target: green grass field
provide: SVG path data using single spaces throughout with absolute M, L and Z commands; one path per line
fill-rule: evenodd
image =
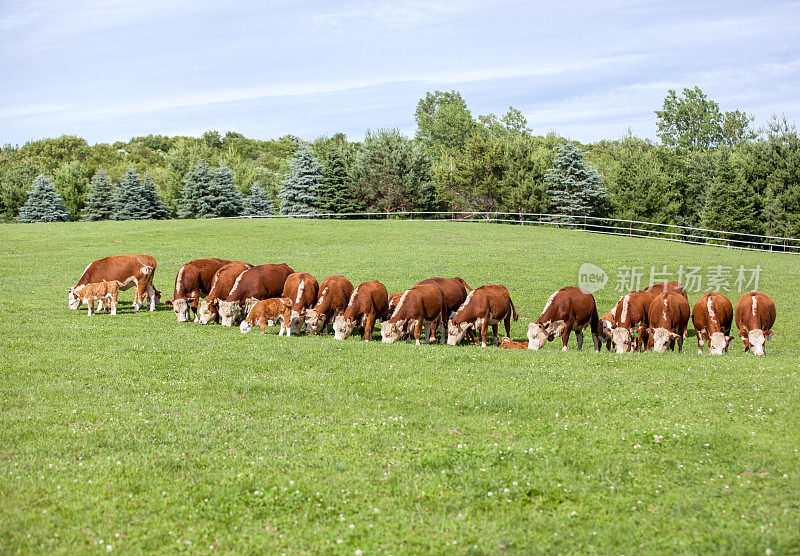
M 0 552 L 167 552 L 187 550 L 250 553 L 407 553 L 652 552 L 800 553 L 800 323 L 798 257 L 539 228 L 488 224 L 369 221 L 239 220 L 0 225 L 6 248 L 0 256 L 0 345 L 3 349 L 0 418 Z M 538 353 L 480 347 L 337 342 L 330 337 L 277 337 L 278 328 L 242 335 L 237 329 L 177 323 L 169 308 L 132 315 L 128 290 L 118 317 L 66 310 L 66 293 L 92 259 L 118 253 L 149 253 L 158 260 L 155 284 L 169 300 L 179 264 L 194 258 L 214 256 L 257 263 L 283 262 L 319 277 L 341 272 L 355 283 L 379 278 L 392 293 L 430 276 L 461 276 L 471 285 L 505 283 L 522 314 L 511 335 L 521 341 L 552 290 L 576 283 L 579 265 L 588 261 L 610 270 L 620 265 L 762 266 L 760 288 L 775 299 L 778 317 L 765 359 L 744 355 L 738 338 L 724 357 L 698 356 L 694 337 L 689 337 L 683 353 L 618 355 L 561 349 L 555 341 Z M 618 299 L 612 283 L 595 295 L 602 314 Z

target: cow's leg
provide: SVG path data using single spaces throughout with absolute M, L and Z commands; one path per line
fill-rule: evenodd
M 372 334 L 376 317 L 374 313 L 369 313 L 366 317 L 363 333 L 362 339 L 365 341 L 370 341 Z
M 677 341 L 678 345 L 678 351 L 681 352 L 682 352 L 682 350 L 684 338 L 683 334 L 680 334 Z
M 504 325 L 506 333 L 506 337 L 510 337 L 511 318 L 511 314 L 509 311 L 509 313 L 504 320 Z
M 577 348 L 578 351 L 582 351 L 583 342 L 584 338 L 583 330 L 576 330 L 575 333 Z
M 93 313 L 94 299 L 89 299 L 89 301 L 87 305 L 88 307 L 87 312 L 87 316 L 92 316 Z
M 150 312 L 155 311 L 156 300 L 155 289 L 152 283 L 152 274 L 151 277 L 147 284 L 145 289 L 146 293 L 149 298 L 149 308 Z
M 492 326 L 493 336 L 493 342 L 495 346 L 500 344 L 499 343 L 498 330 L 498 324 L 500 323 L 496 323 L 491 325 Z
M 567 345 L 570 333 L 572 329 L 574 323 L 574 319 L 570 318 L 567 322 L 565 326 L 564 330 L 562 334 L 562 342 L 563 344 L 562 351 L 567 351 L 568 349 Z
M 697 337 L 698 349 L 698 353 L 699 355 L 703 355 L 703 347 L 705 342 L 703 337 L 702 332 L 696 331 Z
M 489 318 L 484 318 L 481 324 L 480 332 L 481 342 L 481 347 L 487 347 L 486 338 L 487 340 L 487 334 L 489 323 Z
M 110 313 L 112 316 L 117 314 L 117 310 L 116 312 L 118 299 L 117 295 L 112 295 L 111 300 L 111 313 Z
M 424 330 L 424 332 L 427 341 L 427 335 L 429 331 L 427 326 L 423 325 L 423 320 L 421 317 L 415 324 L 413 332 L 416 345 L 420 345 L 420 338 Z
M 259 325 L 260 333 L 263 334 L 265 333 L 266 323 L 266 317 L 263 317 L 259 319 Z

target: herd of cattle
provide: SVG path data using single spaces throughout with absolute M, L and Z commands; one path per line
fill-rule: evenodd
M 429 342 L 440 328 L 440 342 L 455 345 L 465 339 L 486 346 L 488 327 L 492 327 L 495 343 L 507 348 L 539 349 L 560 335 L 565 351 L 570 333 L 575 333 L 578 350 L 582 348 L 584 330 L 589 329 L 596 352 L 604 345 L 618 353 L 649 350 L 660 352 L 682 348 L 691 316 L 701 354 L 706 343 L 712 355 L 726 352 L 731 341 L 730 330 L 734 319 L 745 349 L 757 355 L 765 355 L 765 341 L 770 339 L 777 311 L 770 297 L 760 292 L 743 293 L 734 309 L 727 297 L 715 292 L 704 294 L 690 311 L 687 292 L 679 282 L 667 282 L 623 295 L 612 311 L 599 318 L 593 294 L 577 287 L 566 287 L 551 294 L 539 318 L 528 326 L 528 343 L 509 340 L 511 319 L 519 316 L 505 285 L 484 285 L 473 290 L 460 278 L 431 278 L 390 296 L 380 281 L 365 282 L 355 287 L 342 275 L 327 276 L 320 285 L 311 274 L 293 271 L 286 263 L 257 265 L 214 258 L 193 260 L 181 266 L 176 277 L 173 299 L 168 302 L 180 322 L 194 321 L 204 325 L 219 321 L 224 327 L 238 324 L 244 334 L 257 325 L 263 334 L 267 325 L 280 324 L 280 335 L 309 334 L 327 334 L 331 324 L 336 340 L 345 340 L 357 327 L 362 340 L 369 341 L 378 320 L 383 343 L 391 343 L 404 339 Z M 75 310 L 86 303 L 89 316 L 98 302 L 115 314 L 118 292 L 135 286 L 133 312 L 147 304 L 152 312 L 160 301 L 160 292 L 152 285 L 157 261 L 148 255 L 117 255 L 95 261 L 86 268 L 77 285 L 68 290 L 68 307 Z M 505 325 L 506 338 L 499 342 L 498 323 Z

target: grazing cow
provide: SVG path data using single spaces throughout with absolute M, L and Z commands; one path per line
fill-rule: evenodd
M 511 319 L 517 320 L 519 316 L 515 309 L 509 293 L 506 287 L 502 285 L 485 285 L 471 291 L 448 324 L 447 332 L 448 336 L 447 341 L 448 345 L 456 345 L 463 339 L 469 329 L 480 330 L 481 346 L 486 347 L 486 340 L 488 325 L 492 326 L 495 344 L 499 344 L 498 325 L 503 320 L 506 331 L 506 336 L 510 336 L 510 323 Z
M 615 309 L 612 309 L 612 311 L 600 317 L 601 333 L 602 333 L 601 344 L 605 342 L 608 351 L 611 351 L 612 343 L 612 338 L 611 331 L 614 325 L 615 321 L 614 313 Z
M 293 303 L 290 309 L 290 316 L 289 320 L 284 320 L 281 333 L 285 328 L 288 336 L 299 334 L 305 319 L 306 311 L 311 309 L 316 304 L 319 291 L 319 285 L 316 279 L 312 275 L 302 272 L 296 272 L 289 275 L 286 279 L 283 288 L 282 297 L 291 299 Z
M 284 314 L 287 307 L 291 308 L 292 304 L 292 300 L 288 298 L 268 298 L 270 299 L 259 300 L 249 312 L 247 316 L 240 324 L 240 331 L 247 334 L 257 323 L 261 333 L 265 333 L 265 328 L 268 321 L 276 321 Z
M 388 317 L 388 294 L 384 285 L 378 281 L 364 282 L 354 289 L 345 312 L 334 319 L 334 339 L 339 340 L 344 340 L 351 335 L 355 325 L 363 328 L 362 340 L 370 341 L 376 319 L 382 321 Z
M 507 349 L 523 349 L 528 350 L 528 342 L 520 342 L 511 340 L 508 336 L 501 339 L 499 347 Z
M 721 355 L 726 352 L 733 337 L 729 335 L 733 318 L 733 308 L 729 299 L 720 293 L 712 292 L 703 295 L 695 304 L 692 311 L 692 320 L 698 343 L 698 353 L 702 355 L 704 342 L 708 342 L 710 354 L 715 355 Z
M 205 300 L 200 303 L 198 311 L 199 324 L 208 324 L 218 320 L 218 302 L 227 298 L 237 278 L 246 270 L 254 266 L 249 263 L 240 261 L 236 261 L 225 265 L 218 270 L 213 276 L 211 288 Z
M 188 322 L 193 311 L 195 315 L 194 321 L 198 323 L 198 307 L 201 297 L 205 297 L 211 290 L 213 279 L 220 268 L 230 263 L 231 261 L 214 258 L 208 259 L 196 259 L 184 264 L 179 268 L 176 278 L 173 300 L 167 301 L 167 305 L 172 307 L 176 315 L 178 322 Z
M 765 356 L 765 341 L 772 339 L 773 335 L 772 327 L 776 318 L 776 308 L 772 298 L 761 292 L 749 292 L 742 295 L 737 302 L 735 314 L 735 322 L 740 332 L 739 335 L 744 343 L 745 353 L 751 350 L 754 355 Z
M 306 334 L 327 334 L 327 323 L 332 322 L 337 316 L 345 311 L 353 291 L 353 287 L 350 281 L 341 275 L 331 275 L 324 279 L 320 288 L 319 300 L 314 308 L 306 312 Z
M 652 300 L 648 313 L 649 317 L 648 338 L 648 348 L 652 348 L 656 352 L 663 353 L 668 349 L 673 350 L 677 339 L 679 351 L 681 351 L 690 315 L 690 309 L 687 299 L 682 295 L 673 291 L 667 291 L 659 294 Z
M 153 285 L 153 278 L 157 265 L 155 259 L 148 255 L 115 255 L 96 260 L 87 266 L 76 286 L 68 289 L 68 308 L 76 311 L 81 304 L 80 287 L 92 283 L 107 281 L 119 281 L 122 285 L 118 288 L 123 291 L 135 286 L 136 290 L 133 305 L 133 311 L 138 312 L 139 308 L 143 306 L 142 299 L 149 299 L 150 311 L 154 311 L 157 300 L 156 291 Z
M 81 299 L 81 303 L 86 304 L 88 308 L 87 316 L 92 316 L 96 301 L 102 301 L 103 307 L 110 299 L 111 315 L 116 315 L 116 311 L 119 291 L 122 282 L 113 280 L 109 281 L 93 283 L 82 285 L 78 294 Z
M 443 292 L 447 303 L 447 318 L 444 322 L 446 323 L 455 313 L 467 297 L 468 291 L 473 290 L 461 277 L 448 278 L 436 277 L 420 281 L 417 285 L 422 284 L 437 284 Z M 474 342 L 474 333 L 471 329 L 467 331 L 468 340 Z M 446 330 L 445 326 L 441 326 L 442 331 L 443 343 Z
M 242 313 L 246 314 L 247 306 L 253 305 L 259 300 L 281 296 L 286 279 L 293 271 L 286 263 L 279 264 L 266 264 L 255 266 L 246 270 L 239 275 L 225 300 L 219 300 L 217 304 L 220 318 L 221 326 L 231 326 L 236 323 Z
M 410 289 L 404 292 L 394 312 L 388 320 L 381 323 L 380 328 L 383 343 L 393 343 L 399 340 L 408 333 L 412 331 L 418 346 L 423 327 L 427 344 L 430 340 L 430 328 L 447 322 L 448 306 L 446 297 L 440 286 L 435 283 L 419 283 Z M 441 340 L 445 340 L 444 333 Z
M 570 333 L 575 330 L 577 349 L 582 351 L 583 339 L 583 330 L 588 327 L 592 336 L 595 351 L 599 351 L 603 340 L 607 337 L 601 329 L 595 302 L 593 295 L 584 289 L 577 287 L 566 287 L 553 293 L 548 300 L 540 316 L 537 321 L 529 324 L 528 333 L 528 348 L 534 350 L 540 350 L 547 341 L 551 341 L 557 336 L 561 336 L 563 345 L 562 351 L 567 351 L 567 345 Z
M 613 344 L 618 354 L 624 353 L 638 349 L 644 343 L 636 341 L 645 334 L 648 323 L 648 316 L 649 304 L 654 296 L 647 292 L 634 291 L 622 297 L 618 302 L 615 308 L 613 324 L 610 330 Z
M 681 295 L 688 300 L 688 295 L 683 285 L 676 281 L 671 281 L 667 282 L 664 282 L 650 286 L 643 291 L 649 292 L 655 295 L 669 291 L 677 293 Z

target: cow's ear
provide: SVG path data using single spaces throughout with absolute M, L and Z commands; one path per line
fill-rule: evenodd
M 291 299 L 285 298 L 280 299 L 286 308 L 290 308 L 293 306 L 293 302 Z
M 210 303 L 209 301 L 209 305 L 217 307 L 219 306 L 219 298 L 214 298 Z
M 173 305 L 173 300 L 168 300 L 164 303 L 168 306 L 172 307 Z
M 726 346 L 730 344 L 734 339 L 734 337 L 732 336 L 726 336 Z
M 676 333 L 672 332 L 670 332 L 670 336 L 674 339 L 676 339 L 680 337 L 680 335 Z
M 770 340 L 774 338 L 774 333 L 772 330 L 768 330 L 763 332 L 766 340 Z
M 648 335 L 652 336 L 654 333 L 654 328 L 650 327 L 646 328 Z

